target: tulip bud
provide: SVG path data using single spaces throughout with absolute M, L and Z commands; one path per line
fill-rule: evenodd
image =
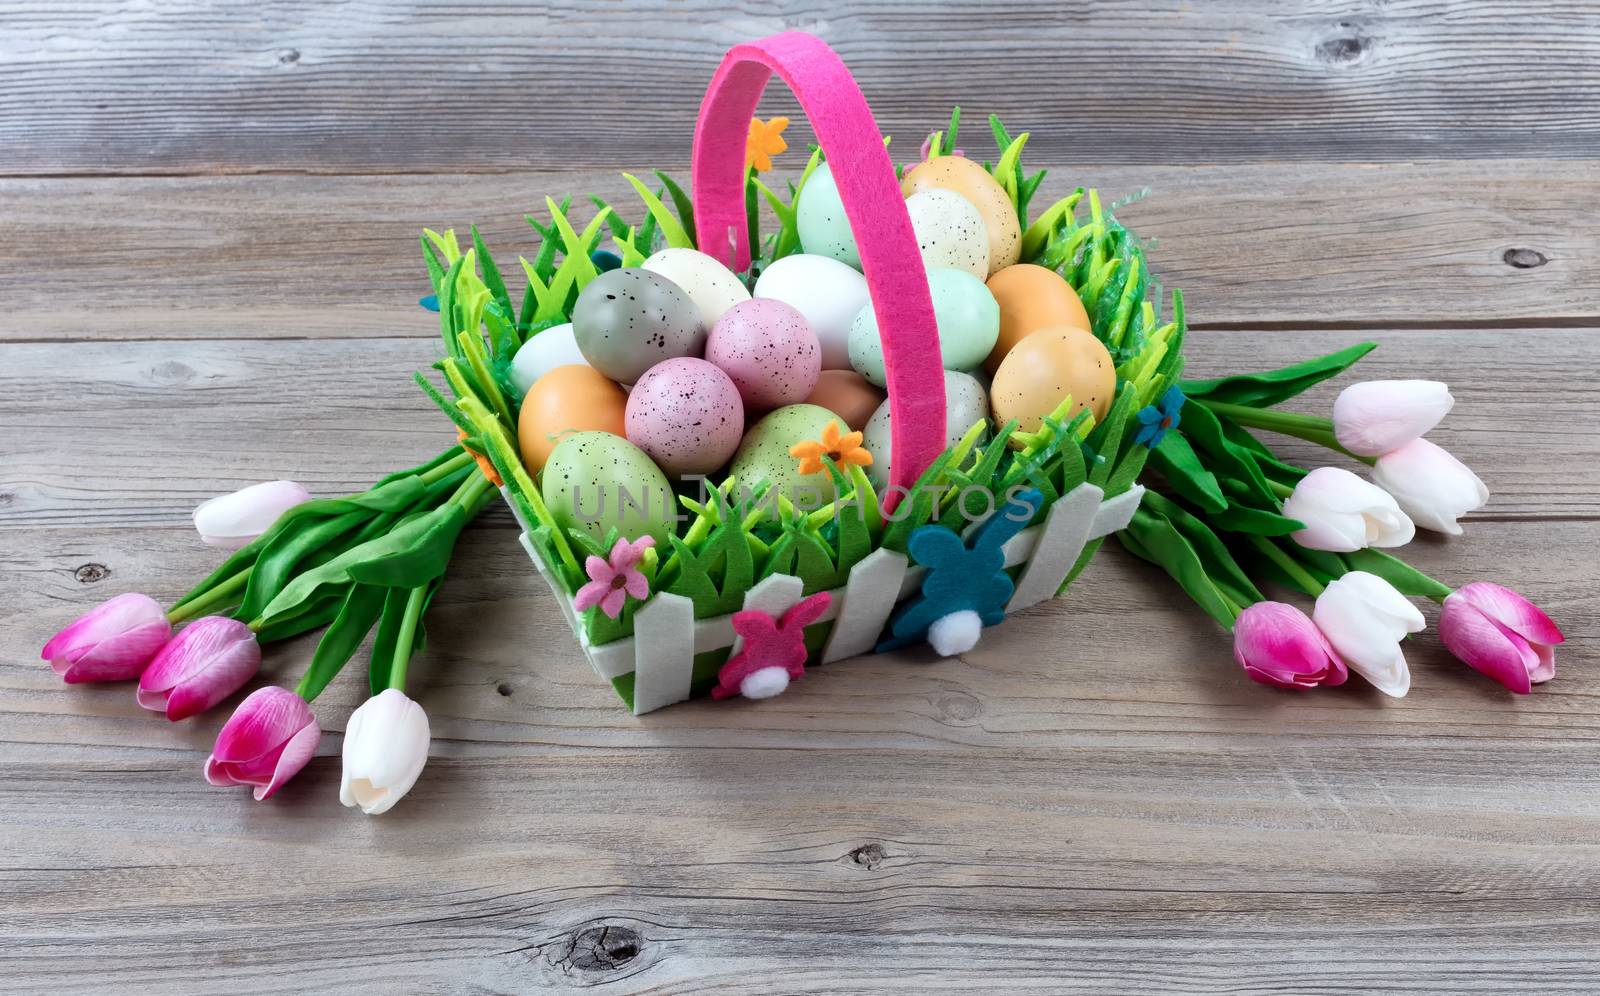
M 205 766 L 205 777 L 213 786 L 246 785 L 254 787 L 254 798 L 259 801 L 271 796 L 311 760 L 320 737 L 320 729 L 308 703 L 293 692 L 274 685 L 258 689 L 245 698 L 219 732 L 213 751 Z
M 1278 687 L 1305 690 L 1321 685 L 1338 686 L 1347 680 L 1346 666 L 1324 636 L 1304 613 L 1294 606 L 1278 602 L 1264 601 L 1247 606 L 1234 623 L 1234 658 L 1253 680 Z
M 1476 582 L 1462 587 L 1445 599 L 1439 625 L 1439 636 L 1451 653 L 1471 667 L 1519 694 L 1529 694 L 1532 686 L 1554 678 L 1554 646 L 1564 642 L 1564 634 L 1544 612 L 1519 593 L 1494 583 Z
M 390 688 L 369 699 L 352 713 L 345 733 L 340 798 L 344 806 L 359 807 L 365 814 L 374 815 L 386 812 L 412 789 L 426 762 L 430 741 L 429 722 L 423 709 L 397 689 Z
M 1419 438 L 1438 424 L 1452 408 L 1454 401 L 1445 383 L 1426 380 L 1383 380 L 1353 384 L 1340 393 L 1333 406 L 1334 433 L 1340 445 L 1350 452 L 1362 456 L 1380 456 Z
M 1313 613 L 1314 622 L 1347 665 L 1383 692 L 1394 697 L 1403 697 L 1410 688 L 1410 674 L 1400 644 L 1407 634 L 1421 631 L 1425 625 L 1424 617 L 1399 591 L 1378 576 L 1363 571 L 1352 571 L 1331 582 L 1317 599 Z
M 160 606 L 145 594 L 127 593 L 112 598 L 80 616 L 50 639 L 40 654 L 67 683 L 128 680 L 138 678 L 171 637 L 171 626 Z
M 1488 489 L 1478 476 L 1447 451 L 1425 439 L 1416 439 L 1379 458 L 1372 473 L 1373 480 L 1392 495 L 1417 526 L 1452 535 L 1460 535 L 1463 531 L 1456 521 L 1459 516 L 1482 507 L 1488 499 Z
M 303 486 L 291 481 L 279 480 L 253 485 L 229 494 L 210 499 L 197 507 L 193 514 L 195 526 L 206 544 L 227 549 L 239 549 L 263 534 L 288 509 L 309 500 L 311 496 Z
M 1301 547 L 1334 552 L 1351 552 L 1368 547 L 1400 547 L 1411 541 L 1415 531 L 1413 523 L 1401 510 L 1393 497 L 1384 490 L 1342 468 L 1322 467 L 1312 471 L 1297 484 L 1292 494 L 1284 501 L 1283 514 L 1305 524 L 1305 528 L 1291 535 Z
M 137 693 L 138 703 L 144 708 L 165 713 L 169 720 L 176 721 L 195 715 L 214 706 L 243 686 L 259 670 L 261 650 L 253 632 L 241 622 L 223 616 L 209 616 L 197 620 L 182 629 L 158 654 L 141 676 Z

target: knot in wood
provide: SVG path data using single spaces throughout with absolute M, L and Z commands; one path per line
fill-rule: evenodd
M 876 870 L 882 863 L 887 855 L 883 845 L 876 843 L 870 843 L 858 847 L 850 851 L 846 857 L 847 863 L 869 870 Z
M 564 971 L 599 973 L 615 971 L 625 966 L 639 955 L 644 940 L 634 929 L 618 925 L 593 925 L 573 933 L 555 958 L 555 963 Z
M 98 582 L 109 576 L 110 572 L 106 566 L 98 563 L 87 563 L 75 568 L 74 577 L 79 583 L 90 584 Z
M 1371 39 L 1354 34 L 1323 40 L 1316 45 L 1315 54 L 1319 61 L 1330 64 L 1348 64 L 1359 60 L 1371 45 Z
M 1548 262 L 1548 258 L 1538 251 L 1526 248 L 1512 248 L 1505 251 L 1502 258 L 1505 263 L 1513 268 L 1524 269 L 1532 269 L 1543 265 Z

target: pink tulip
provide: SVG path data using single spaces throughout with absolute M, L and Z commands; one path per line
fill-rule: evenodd
M 1335 401 L 1333 408 L 1334 431 L 1338 442 L 1351 453 L 1366 456 L 1382 456 L 1422 436 L 1437 425 L 1453 407 L 1454 401 L 1445 383 L 1425 380 L 1384 380 L 1356 383 L 1344 389 Z
M 1305 690 L 1321 685 L 1336 686 L 1344 683 L 1349 675 L 1344 662 L 1311 620 L 1298 608 L 1284 603 L 1264 601 L 1247 606 L 1236 621 L 1234 631 L 1234 658 L 1253 680 L 1278 687 Z
M 138 703 L 146 709 L 165 713 L 169 720 L 177 722 L 211 708 L 243 686 L 258 671 L 262 652 L 251 630 L 241 622 L 222 616 L 210 616 L 199 619 L 182 629 L 158 654 L 141 676 L 137 693 Z
M 1554 646 L 1565 642 L 1562 632 L 1544 612 L 1519 593 L 1494 583 L 1476 582 L 1461 587 L 1445 599 L 1438 629 L 1443 644 L 1460 660 L 1514 692 L 1528 695 L 1532 686 L 1554 678 Z
M 272 795 L 311 760 L 320 737 L 320 729 L 308 704 L 294 692 L 269 685 L 252 692 L 239 706 L 220 731 L 214 749 L 205 766 L 205 778 L 213 785 L 253 785 L 255 799 L 261 801 Z
M 48 641 L 40 654 L 67 683 L 128 680 L 138 678 L 171 637 L 171 626 L 160 606 L 145 594 L 128 593 L 112 598 L 77 618 Z
M 309 492 L 297 482 L 278 480 L 254 485 L 208 500 L 197 507 L 193 514 L 194 523 L 202 539 L 206 544 L 227 549 L 238 549 L 248 544 L 270 528 L 285 511 L 311 499 Z

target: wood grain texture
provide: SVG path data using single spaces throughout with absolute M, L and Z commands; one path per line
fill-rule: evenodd
M 637 222 L 643 211 L 616 171 L 577 174 L 527 173 L 487 176 L 246 177 L 0 180 L 0 265 L 8 275 L 7 307 L 0 315 L 0 339 L 73 339 L 92 326 L 96 338 L 271 338 L 433 335 L 437 325 L 414 304 L 429 289 L 417 242 L 421 229 L 478 226 L 504 268 L 516 272 L 515 254 L 533 255 L 538 235 L 521 220 L 530 211 L 545 219 L 544 196 L 600 194 Z M 1117 214 L 1152 244 L 1151 262 L 1167 286 L 1185 290 L 1191 320 L 1199 328 L 1418 327 L 1537 325 L 1600 326 L 1600 295 L 1593 280 L 1600 254 L 1600 162 L 1487 161 L 1383 166 L 1271 165 L 1194 168 L 1093 166 L 1054 168 L 1038 197 L 1041 206 L 1079 185 L 1099 187 L 1108 202 L 1148 190 L 1148 195 Z
M 1376 161 L 1501 156 L 1600 157 L 1600 66 L 1591 49 L 1600 14 L 1583 0 L 1498 3 L 1487 0 L 1326 0 L 1288 5 L 1236 0 L 1099 0 L 1069 5 L 1006 2 L 817 4 L 579 0 L 555 6 L 531 2 L 321 3 L 220 0 L 156 6 L 115 0 L 17 0 L 0 11 L 0 173 L 231 171 L 355 172 L 606 167 L 623 162 L 686 163 L 692 118 L 712 69 L 728 45 L 785 29 L 811 30 L 836 47 L 857 74 L 885 130 L 914 146 L 955 103 L 1035 128 L 1036 157 L 1062 163 L 1200 164 L 1268 159 Z M 776 93 L 768 102 L 773 113 L 793 113 L 794 101 Z M 980 127 L 966 141 L 987 145 Z

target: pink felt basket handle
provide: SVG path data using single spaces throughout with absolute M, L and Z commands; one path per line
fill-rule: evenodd
M 891 488 L 908 489 L 945 448 L 945 391 L 937 328 L 925 269 L 892 163 L 863 95 L 840 58 L 820 39 L 802 32 L 786 32 L 730 49 L 710 82 L 697 123 L 693 149 L 692 181 L 699 248 L 739 273 L 751 263 L 745 203 L 745 152 L 748 127 L 767 82 L 776 72 L 795 95 L 809 119 L 829 163 L 857 244 L 881 334 L 892 423 Z M 888 491 L 884 506 L 892 509 L 904 492 Z

